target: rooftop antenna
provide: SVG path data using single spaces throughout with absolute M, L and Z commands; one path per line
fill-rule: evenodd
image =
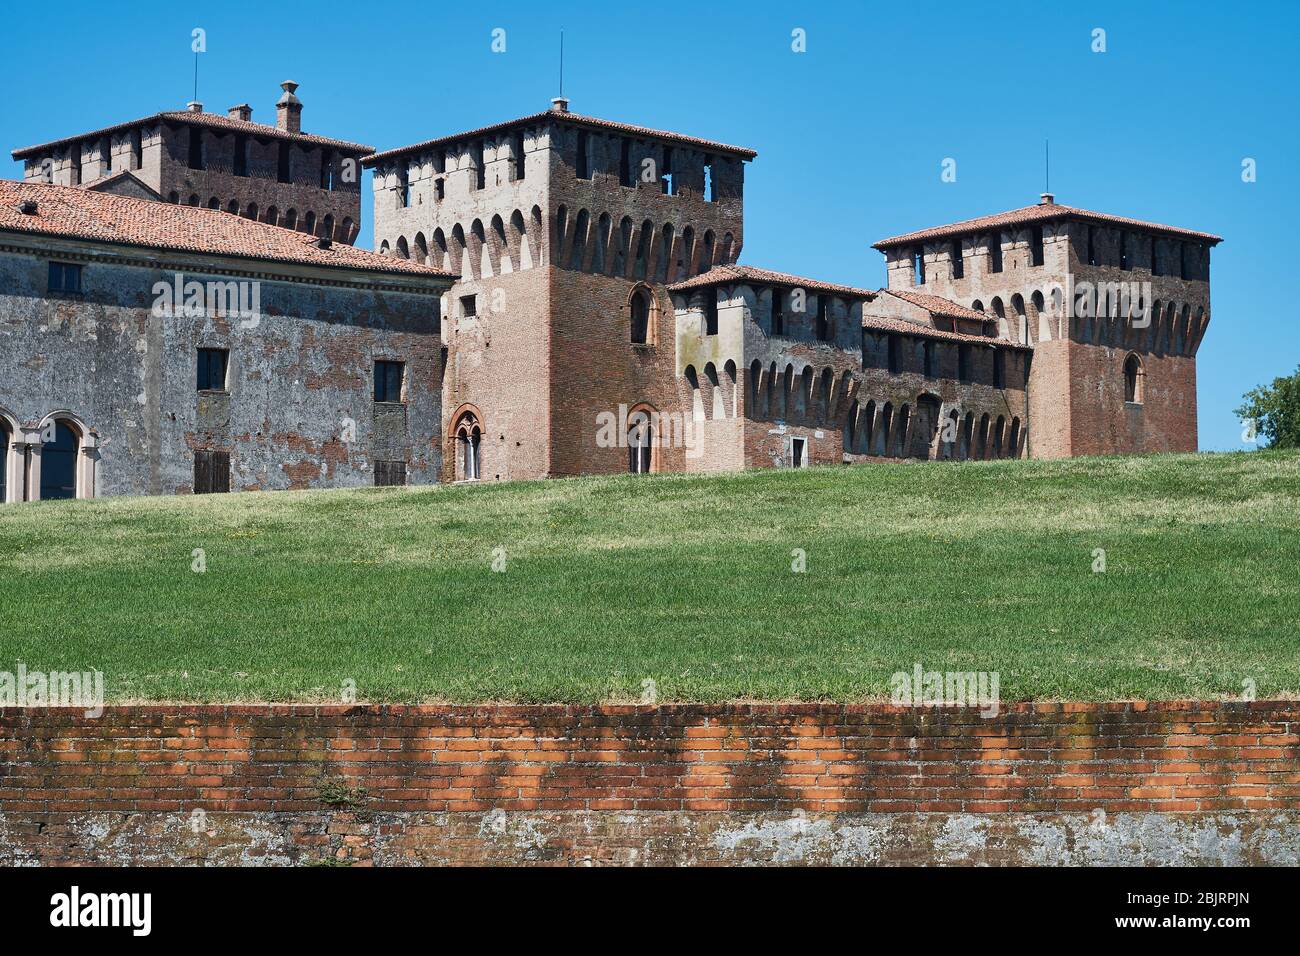
M 560 112 L 568 112 L 568 101 L 564 96 L 563 80 L 564 54 L 564 31 L 560 30 L 560 37 L 559 82 L 559 94 L 551 100 L 551 109 Z
M 1045 138 L 1045 150 L 1044 154 L 1045 172 L 1044 190 L 1040 197 L 1040 204 L 1054 204 L 1054 197 L 1050 190 L 1050 141 Z
M 199 59 L 199 51 L 196 49 L 194 53 L 194 92 L 192 101 L 198 102 L 197 93 Z

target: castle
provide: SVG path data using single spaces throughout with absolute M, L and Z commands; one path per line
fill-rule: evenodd
M 625 472 L 712 471 L 841 463 L 1196 450 L 1196 352 L 1209 320 L 1209 254 L 1218 236 L 1059 205 L 1050 194 L 1023 208 L 883 239 L 888 285 L 874 292 L 741 264 L 746 148 L 580 115 L 562 97 L 535 115 L 385 151 L 303 132 L 296 83 L 284 83 L 275 126 L 254 123 L 246 103 L 213 115 L 198 105 L 15 151 L 26 178 L 0 184 L 0 500 L 514 479 Z M 360 214 L 359 165 L 372 169 L 375 252 L 354 248 Z

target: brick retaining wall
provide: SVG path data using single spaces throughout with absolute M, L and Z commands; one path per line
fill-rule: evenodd
M 1015 705 L 989 720 L 974 711 L 810 704 L 622 706 L 155 706 L 110 708 L 96 720 L 71 711 L 7 710 L 0 718 L 0 861 L 160 861 L 237 859 L 300 862 L 321 858 L 390 862 L 764 861 L 782 856 L 774 835 L 802 839 L 820 833 L 825 862 L 963 862 L 961 838 L 944 851 L 941 837 L 979 832 L 968 862 L 1023 862 L 1042 850 L 1043 825 L 1061 827 L 1060 851 L 1077 852 L 1082 834 L 1130 820 L 1125 852 L 1147 853 L 1142 834 L 1154 824 L 1166 846 L 1185 845 L 1200 862 L 1232 842 L 1253 862 L 1294 860 L 1300 849 L 1300 702 Z M 874 851 L 844 854 L 845 832 L 874 826 Z M 890 832 L 897 836 L 902 857 L 886 852 Z M 990 834 L 1006 850 L 987 858 Z

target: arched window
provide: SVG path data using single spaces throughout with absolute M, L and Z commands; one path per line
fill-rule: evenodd
M 570 269 L 578 270 L 582 269 L 586 251 L 587 235 L 590 228 L 590 213 L 585 209 L 580 209 L 576 218 L 574 236 L 569 265 Z
M 1021 430 L 1020 419 L 1014 416 L 1011 423 L 1010 436 L 1007 451 L 1008 456 L 1015 458 L 1019 457 L 1019 448 L 1021 436 Z
M 53 423 L 53 431 L 47 433 L 52 440 L 44 442 L 41 451 L 40 476 L 40 499 L 47 500 L 73 499 L 77 497 L 77 459 L 80 443 L 79 435 L 71 424 L 63 420 L 57 420 Z
M 649 290 L 643 286 L 634 287 L 629 300 L 630 318 L 630 341 L 634 344 L 649 344 L 650 336 L 650 322 L 653 309 L 653 302 Z
M 191 194 L 187 204 L 192 207 L 198 207 L 201 201 L 199 196 L 196 194 Z
M 479 480 L 481 476 L 481 446 L 482 430 L 475 413 L 467 411 L 460 416 L 454 431 L 456 443 L 455 478 L 459 481 L 470 481 Z
M 428 253 L 427 244 L 424 236 L 422 232 L 417 232 L 414 238 L 414 251 L 415 261 L 421 264 L 427 263 Z
M 303 231 L 309 234 L 316 235 L 316 216 L 314 211 L 309 211 L 305 216 L 303 220 Z
M 397 256 L 402 259 L 409 259 L 409 249 L 407 241 L 404 236 L 399 236 L 395 247 Z
M 220 210 L 221 206 L 220 201 L 218 197 L 211 197 L 207 204 L 207 208 L 214 210 Z
M 1143 404 L 1144 378 L 1144 370 L 1140 359 L 1136 354 L 1130 353 L 1127 357 L 1124 364 L 1125 390 L 1125 399 L 1126 403 Z
M 226 211 L 233 215 L 238 215 L 240 210 L 239 202 L 235 199 L 233 199 L 228 202 Z
M 264 215 L 264 221 L 269 224 L 274 225 L 278 225 L 278 211 L 276 206 L 273 205 L 268 207 Z
M 335 225 L 335 221 L 332 214 L 327 214 L 322 221 L 322 226 L 321 235 L 332 240 L 334 237 Z
M 911 411 L 910 405 L 904 403 L 899 410 L 897 424 L 895 429 L 896 433 L 895 452 L 896 456 L 901 458 L 910 457 L 908 426 L 910 421 Z
M 999 415 L 994 426 L 993 449 L 992 457 L 999 458 L 1003 457 L 1004 452 L 1003 445 L 1006 421 L 1004 416 Z
M 298 223 L 298 215 L 296 209 L 290 207 L 285 214 L 283 227 L 290 230 L 296 230 Z
M 9 456 L 11 441 L 10 427 L 8 422 L 0 416 L 0 505 L 7 501 L 9 488 L 8 475 Z
M 654 412 L 646 407 L 638 407 L 629 414 L 627 426 L 628 465 L 629 474 L 647 474 L 654 470 L 653 446 L 654 442 Z

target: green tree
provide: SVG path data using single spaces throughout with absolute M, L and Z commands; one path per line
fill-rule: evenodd
M 1257 387 L 1244 395 L 1245 404 L 1235 410 L 1235 414 L 1244 421 L 1254 421 L 1257 435 L 1264 439 L 1266 448 L 1289 448 L 1300 447 L 1300 366 L 1291 376 L 1276 378 L 1271 385 Z

